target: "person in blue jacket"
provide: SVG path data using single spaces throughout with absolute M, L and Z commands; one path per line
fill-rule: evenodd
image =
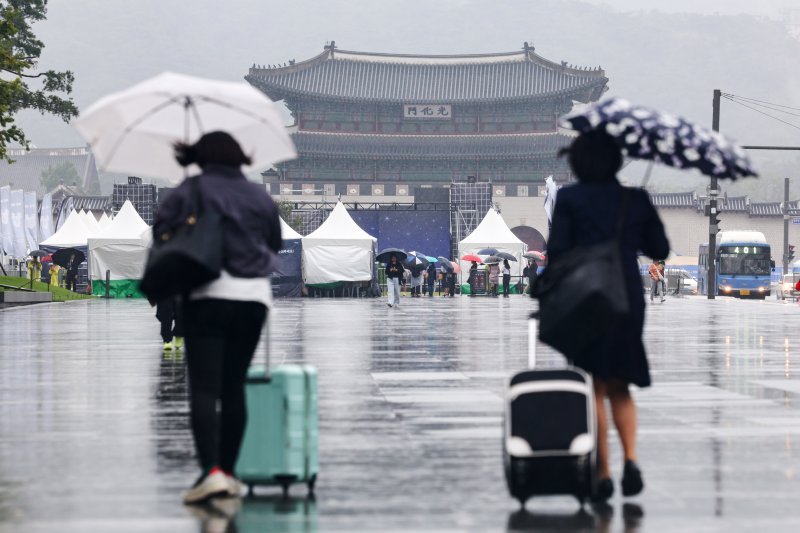
M 644 292 L 637 259 L 640 252 L 654 259 L 666 259 L 670 249 L 663 225 L 645 190 L 622 187 L 616 176 L 623 162 L 621 151 L 614 139 L 604 131 L 596 130 L 578 136 L 564 152 L 578 183 L 559 189 L 547 248 L 550 262 L 557 262 L 558 258 L 573 250 L 608 241 L 614 238 L 619 213 L 625 197 L 620 243 L 621 260 L 626 290 L 630 311 L 626 319 L 608 330 L 603 339 L 572 360 L 574 364 L 592 374 L 595 391 L 598 437 L 598 500 L 607 500 L 613 495 L 614 487 L 610 477 L 605 398 L 609 398 L 615 424 L 622 443 L 624 460 L 621 484 L 623 496 L 637 495 L 645 486 L 637 462 L 636 437 L 637 423 L 636 406 L 629 390 L 630 383 L 642 388 L 651 385 L 649 367 L 642 338 L 645 314 Z

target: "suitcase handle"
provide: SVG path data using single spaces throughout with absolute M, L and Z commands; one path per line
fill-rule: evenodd
M 254 377 L 247 376 L 246 383 L 259 384 L 266 384 L 271 383 L 271 377 L 269 374 L 267 368 L 267 372 L 265 372 L 264 376 Z

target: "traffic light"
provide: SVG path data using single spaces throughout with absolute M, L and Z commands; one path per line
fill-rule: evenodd
M 788 263 L 790 263 L 794 260 L 795 256 L 795 246 L 793 245 L 788 245 L 787 260 Z

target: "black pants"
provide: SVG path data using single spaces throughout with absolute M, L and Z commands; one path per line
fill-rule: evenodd
M 227 472 L 232 472 L 238 456 L 247 418 L 244 391 L 246 375 L 261 333 L 267 311 L 265 306 L 259 303 L 208 299 L 186 302 L 183 315 L 186 333 L 186 353 L 189 375 L 192 428 L 199 461 L 203 470 L 218 466 Z
M 508 296 L 509 294 L 510 278 L 510 274 L 503 274 L 503 292 L 504 296 Z
M 176 299 L 171 298 L 160 301 L 157 305 L 156 316 L 160 323 L 160 333 L 164 342 L 171 342 L 174 337 L 184 337 L 182 314 L 180 302 Z
M 454 276 L 453 278 L 452 278 L 448 281 L 449 295 L 450 297 L 454 297 L 455 290 L 456 284 Z
M 76 289 L 76 284 L 75 286 L 76 278 L 76 272 L 67 272 L 66 277 L 66 287 L 64 287 L 68 290 L 75 291 Z

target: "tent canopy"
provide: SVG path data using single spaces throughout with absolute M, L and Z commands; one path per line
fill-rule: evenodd
M 527 262 L 521 255 L 527 250 L 527 245 L 517 237 L 513 233 L 497 211 L 490 207 L 482 221 L 475 230 L 459 243 L 459 257 L 469 253 L 474 253 L 481 248 L 492 247 L 511 254 L 517 258 L 517 262 L 510 262 L 511 276 L 520 276 Z M 470 266 L 469 262 L 460 261 L 463 273 L 468 273 Z
M 130 201 L 126 200 L 117 215 L 103 228 L 96 234 L 91 237 L 93 241 L 105 239 L 118 239 L 122 238 L 133 239 L 138 239 L 145 232 L 149 230 L 149 226 L 140 216 Z
M 302 239 L 302 235 L 300 234 L 292 228 L 284 221 L 282 217 L 279 217 L 282 237 L 283 240 L 289 240 Z
M 131 203 L 126 201 L 115 218 L 95 236 L 88 238 L 90 276 L 94 287 L 99 293 L 105 290 L 106 271 L 108 272 L 110 281 L 109 293 L 116 297 L 133 297 L 140 296 L 137 283 L 142 277 L 149 249 L 152 243 L 152 230 L 141 218 Z
M 304 280 L 306 284 L 318 284 L 345 281 L 368 281 L 373 278 L 374 262 L 374 250 L 377 239 L 366 232 L 352 219 L 341 202 L 339 202 L 322 225 L 316 230 L 302 239 Z
M 72 210 L 64 223 L 58 231 L 49 238 L 41 242 L 40 246 L 53 248 L 86 247 L 89 233 L 89 227 L 82 217 L 74 210 Z

